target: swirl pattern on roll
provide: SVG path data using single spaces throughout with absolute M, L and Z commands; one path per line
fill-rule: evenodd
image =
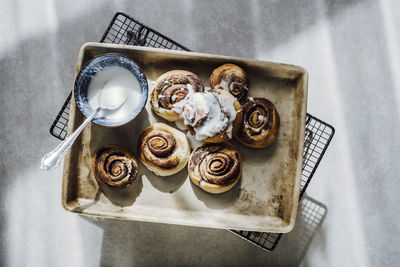
M 217 144 L 205 144 L 197 148 L 192 154 L 189 163 L 189 173 L 192 178 L 216 185 L 227 185 L 236 181 L 241 176 L 241 158 L 239 152 L 232 146 L 225 143 L 219 143 Z
M 246 98 L 248 92 L 247 81 L 247 77 L 246 73 L 243 69 L 238 66 L 233 64 L 227 63 L 214 69 L 210 77 L 210 84 L 212 88 L 219 88 L 229 92 L 241 102 Z
M 204 87 L 203 83 L 197 75 L 191 72 L 182 70 L 174 70 L 165 73 L 158 78 L 155 83 L 151 96 L 151 100 L 150 102 L 153 110 L 160 116 L 170 121 L 174 121 L 179 119 L 179 114 L 172 110 L 173 109 L 173 105 L 185 98 L 189 93 L 198 92 L 204 92 Z
M 177 166 L 179 162 L 179 159 L 175 153 L 176 149 L 176 143 L 174 138 L 169 132 L 159 130 L 155 130 L 150 132 L 144 136 L 141 142 L 141 150 L 145 159 L 155 165 L 162 168 L 171 168 Z
M 190 146 L 185 134 L 163 123 L 156 123 L 146 128 L 140 137 L 138 143 L 138 152 L 140 160 L 148 169 L 161 176 L 167 176 L 178 172 L 185 166 L 188 160 L 188 156 L 190 155 Z
M 241 126 L 235 135 L 235 139 L 242 143 L 243 145 L 254 148 L 265 148 L 272 144 L 276 138 L 280 124 L 280 117 L 273 103 L 266 98 L 256 97 L 255 98 L 249 97 L 249 99 L 242 105 L 243 119 Z
M 133 182 L 136 178 L 138 173 L 138 165 L 135 157 L 129 152 L 124 148 L 119 146 L 113 145 L 109 145 L 111 146 L 106 146 L 99 150 L 94 156 L 92 160 L 92 166 L 96 179 L 101 182 L 108 186 L 118 188 L 123 188 L 127 186 Z

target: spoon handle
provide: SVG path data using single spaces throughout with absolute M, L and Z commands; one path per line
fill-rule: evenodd
M 91 120 L 93 119 L 100 109 L 100 106 L 69 136 L 63 141 L 53 150 L 45 155 L 42 159 L 40 168 L 44 170 L 47 170 L 53 167 L 54 167 L 58 166 L 61 161 L 66 153 L 68 152 L 75 140 Z

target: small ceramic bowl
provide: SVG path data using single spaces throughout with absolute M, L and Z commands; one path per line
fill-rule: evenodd
M 106 54 L 94 58 L 81 68 L 75 80 L 74 89 L 74 95 L 76 103 L 81 112 L 87 117 L 95 110 L 90 106 L 87 94 L 88 92 L 89 85 L 93 77 L 99 72 L 105 68 L 113 66 L 118 66 L 124 68 L 132 73 L 139 81 L 141 92 L 141 96 L 138 106 L 132 106 L 131 111 L 127 115 L 122 118 L 115 119 L 100 116 L 96 116 L 92 121 L 97 124 L 109 127 L 115 127 L 123 125 L 129 122 L 138 116 L 138 115 L 143 109 L 146 103 L 148 94 L 148 85 L 147 80 L 143 72 L 137 64 L 129 58 L 116 54 Z

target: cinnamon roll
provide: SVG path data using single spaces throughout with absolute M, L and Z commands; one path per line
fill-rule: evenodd
M 220 89 L 213 89 L 212 91 L 195 93 L 189 95 L 185 100 L 174 105 L 174 108 L 180 115 L 183 119 L 184 124 L 187 128 L 195 140 L 211 143 L 219 143 L 231 139 L 234 132 L 236 132 L 240 124 L 242 118 L 241 105 L 230 93 Z
M 156 81 L 152 92 L 151 97 L 150 103 L 152 108 L 156 114 L 169 121 L 175 121 L 179 119 L 179 115 L 176 111 L 172 110 L 174 104 L 177 103 L 186 97 L 189 93 L 198 92 L 204 92 L 204 87 L 203 83 L 197 75 L 191 72 L 183 70 L 174 70 L 165 73 L 159 77 Z
M 233 64 L 227 63 L 214 69 L 209 79 L 212 88 L 218 88 L 223 89 L 229 92 L 241 102 L 245 100 L 248 92 L 247 81 L 247 77 L 246 73 L 243 69 L 238 66 Z
M 93 156 L 92 161 L 92 169 L 94 173 L 96 179 L 100 182 L 110 187 L 117 188 L 123 188 L 128 186 L 137 178 L 138 172 L 138 164 L 136 158 L 128 151 L 124 148 L 120 146 L 114 145 L 109 145 L 102 148 Z
M 241 175 L 241 170 L 242 166 L 241 157 L 238 151 L 229 143 L 219 143 L 217 144 L 204 144 L 194 150 L 191 155 L 188 166 L 189 176 L 192 182 L 204 190 L 210 193 L 216 194 L 225 192 L 231 189 L 238 181 Z
M 243 118 L 240 128 L 234 135 L 235 139 L 245 146 L 253 148 L 263 148 L 267 147 L 273 143 L 277 136 L 280 124 L 280 117 L 273 103 L 267 99 L 259 97 L 254 98 L 250 97 L 242 106 Z
M 190 148 L 189 143 L 185 134 L 163 123 L 156 123 L 146 128 L 140 137 L 138 144 L 138 154 L 141 161 L 149 170 L 160 176 L 167 176 L 175 174 L 184 168 L 188 161 L 190 153 Z

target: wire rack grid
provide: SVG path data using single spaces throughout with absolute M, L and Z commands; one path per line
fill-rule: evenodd
M 136 45 L 177 50 L 191 51 L 189 49 L 151 28 L 143 24 L 131 17 L 118 11 L 112 19 L 100 41 L 100 42 L 130 45 Z M 307 113 L 306 118 L 305 142 L 304 147 L 300 198 L 303 196 L 334 134 L 334 128 L 330 125 Z M 235 230 L 229 230 L 236 234 L 258 246 L 271 252 L 277 245 L 283 234 L 277 233 L 254 232 Z M 68 121 L 71 102 L 72 93 L 71 91 L 51 126 L 50 131 L 51 135 L 63 141 L 67 134 Z
M 300 199 L 302 198 L 329 144 L 334 134 L 334 128 L 322 121 L 307 113 L 303 158 Z M 247 231 L 230 230 L 234 233 L 237 234 L 258 246 L 262 248 L 270 251 L 274 250 L 283 234 L 279 233 L 253 232 Z M 318 217 L 316 215 L 311 219 L 318 221 Z M 300 204 L 299 208 L 300 212 L 302 207 Z

